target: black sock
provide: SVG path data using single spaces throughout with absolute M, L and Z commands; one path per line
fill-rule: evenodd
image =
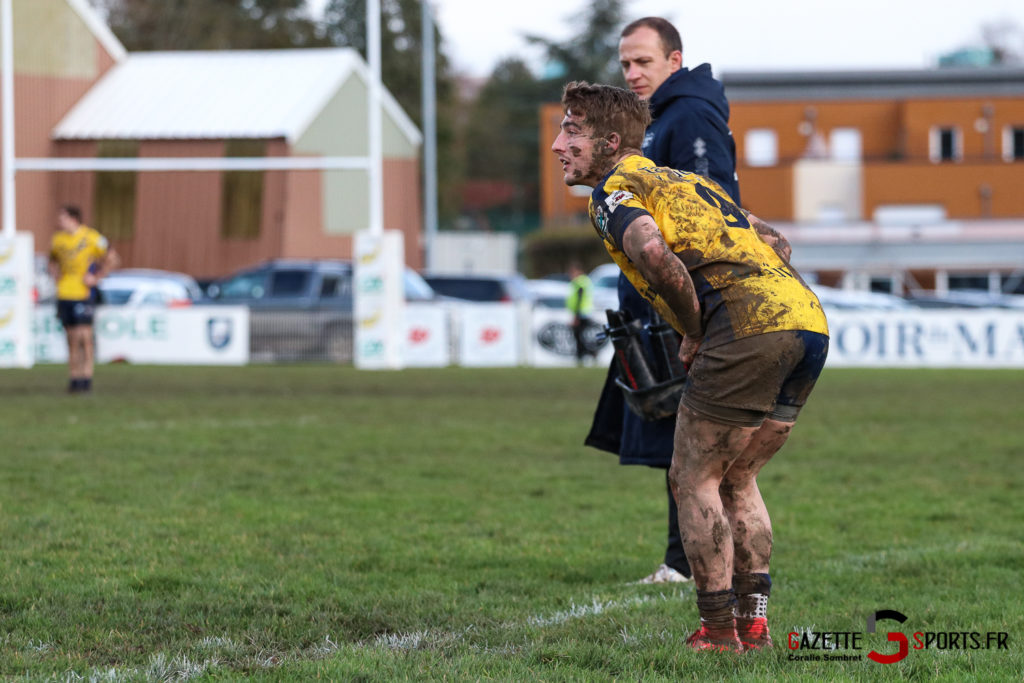
M 81 391 L 87 391 L 85 392 L 91 391 L 92 378 L 83 378 L 81 381 Z
M 736 603 L 736 596 L 732 588 L 720 591 L 697 591 L 697 604 L 702 624 L 708 628 L 716 631 L 725 630 L 732 630 L 734 626 L 733 610 Z
M 71 378 L 69 382 L 68 389 L 68 393 L 76 393 L 80 391 L 82 386 L 80 378 Z

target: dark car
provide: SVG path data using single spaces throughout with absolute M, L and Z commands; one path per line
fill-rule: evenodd
M 428 274 L 423 278 L 436 294 L 466 301 L 481 302 L 506 302 L 531 301 L 533 297 L 527 286 L 525 278 L 521 274 L 499 275 L 465 274 L 452 275 L 446 274 Z
M 352 359 L 353 271 L 352 262 L 340 260 L 305 260 L 279 259 L 262 263 L 209 283 L 204 303 L 248 306 L 250 310 L 251 354 L 253 360 L 327 360 L 347 362 Z M 416 272 L 406 268 L 403 280 L 406 301 L 433 301 L 437 296 Z

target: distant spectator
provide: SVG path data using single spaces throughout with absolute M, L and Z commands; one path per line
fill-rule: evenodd
M 584 337 L 584 332 L 587 326 L 591 324 L 590 316 L 593 308 L 592 296 L 593 292 L 593 286 L 590 279 L 578 264 L 574 263 L 569 266 L 570 284 L 570 289 L 566 302 L 567 308 L 573 316 L 572 327 L 576 350 L 576 359 L 578 364 L 582 364 L 586 356 L 594 357 L 594 352 L 587 347 Z

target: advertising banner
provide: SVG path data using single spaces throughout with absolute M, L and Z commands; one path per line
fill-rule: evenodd
M 387 230 L 380 233 L 362 231 L 355 235 L 354 302 L 355 323 L 354 328 L 354 365 L 361 369 L 399 369 L 402 365 L 404 292 L 403 287 L 404 253 L 403 235 L 400 231 Z
M 576 343 L 572 328 L 573 316 L 566 310 L 542 307 L 536 307 L 532 312 L 530 326 L 531 330 L 529 360 L 530 365 L 551 367 L 564 366 L 572 366 L 576 364 Z M 608 367 L 614 352 L 609 341 L 601 338 L 605 315 L 601 314 L 590 317 L 590 323 L 584 327 L 583 339 L 587 348 L 596 352 L 596 357 L 591 357 L 586 361 L 588 365 Z
M 94 326 L 97 362 L 126 362 L 146 364 L 245 365 L 249 360 L 249 309 L 243 306 L 198 306 L 179 308 L 100 306 L 97 310 Z M 39 363 L 63 363 L 67 361 L 67 347 L 65 333 L 55 316 L 55 306 L 36 306 L 34 321 L 35 354 Z
M 32 233 L 19 232 L 10 238 L 0 237 L 0 367 L 31 367 L 34 361 L 32 337 L 32 295 L 34 283 L 33 259 L 34 255 L 34 242 Z
M 519 342 L 520 324 L 518 307 L 512 303 L 496 303 L 494 304 L 468 304 L 459 306 L 457 311 L 458 347 L 458 364 L 465 366 L 477 367 L 494 366 L 514 366 L 520 363 Z
M 405 365 L 411 367 L 445 367 L 451 364 L 452 360 L 448 313 L 443 306 L 432 304 L 407 304 L 405 308 L 405 328 L 404 347 L 402 353 Z
M 1024 368 L 1024 310 L 1000 309 L 945 309 L 939 310 L 868 312 L 842 311 L 828 311 L 830 342 L 827 365 L 834 367 L 931 367 Z

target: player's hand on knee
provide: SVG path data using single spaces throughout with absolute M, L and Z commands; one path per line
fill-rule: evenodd
M 682 341 L 679 352 L 679 358 L 688 371 L 691 366 L 694 358 L 703 339 L 685 336 Z

